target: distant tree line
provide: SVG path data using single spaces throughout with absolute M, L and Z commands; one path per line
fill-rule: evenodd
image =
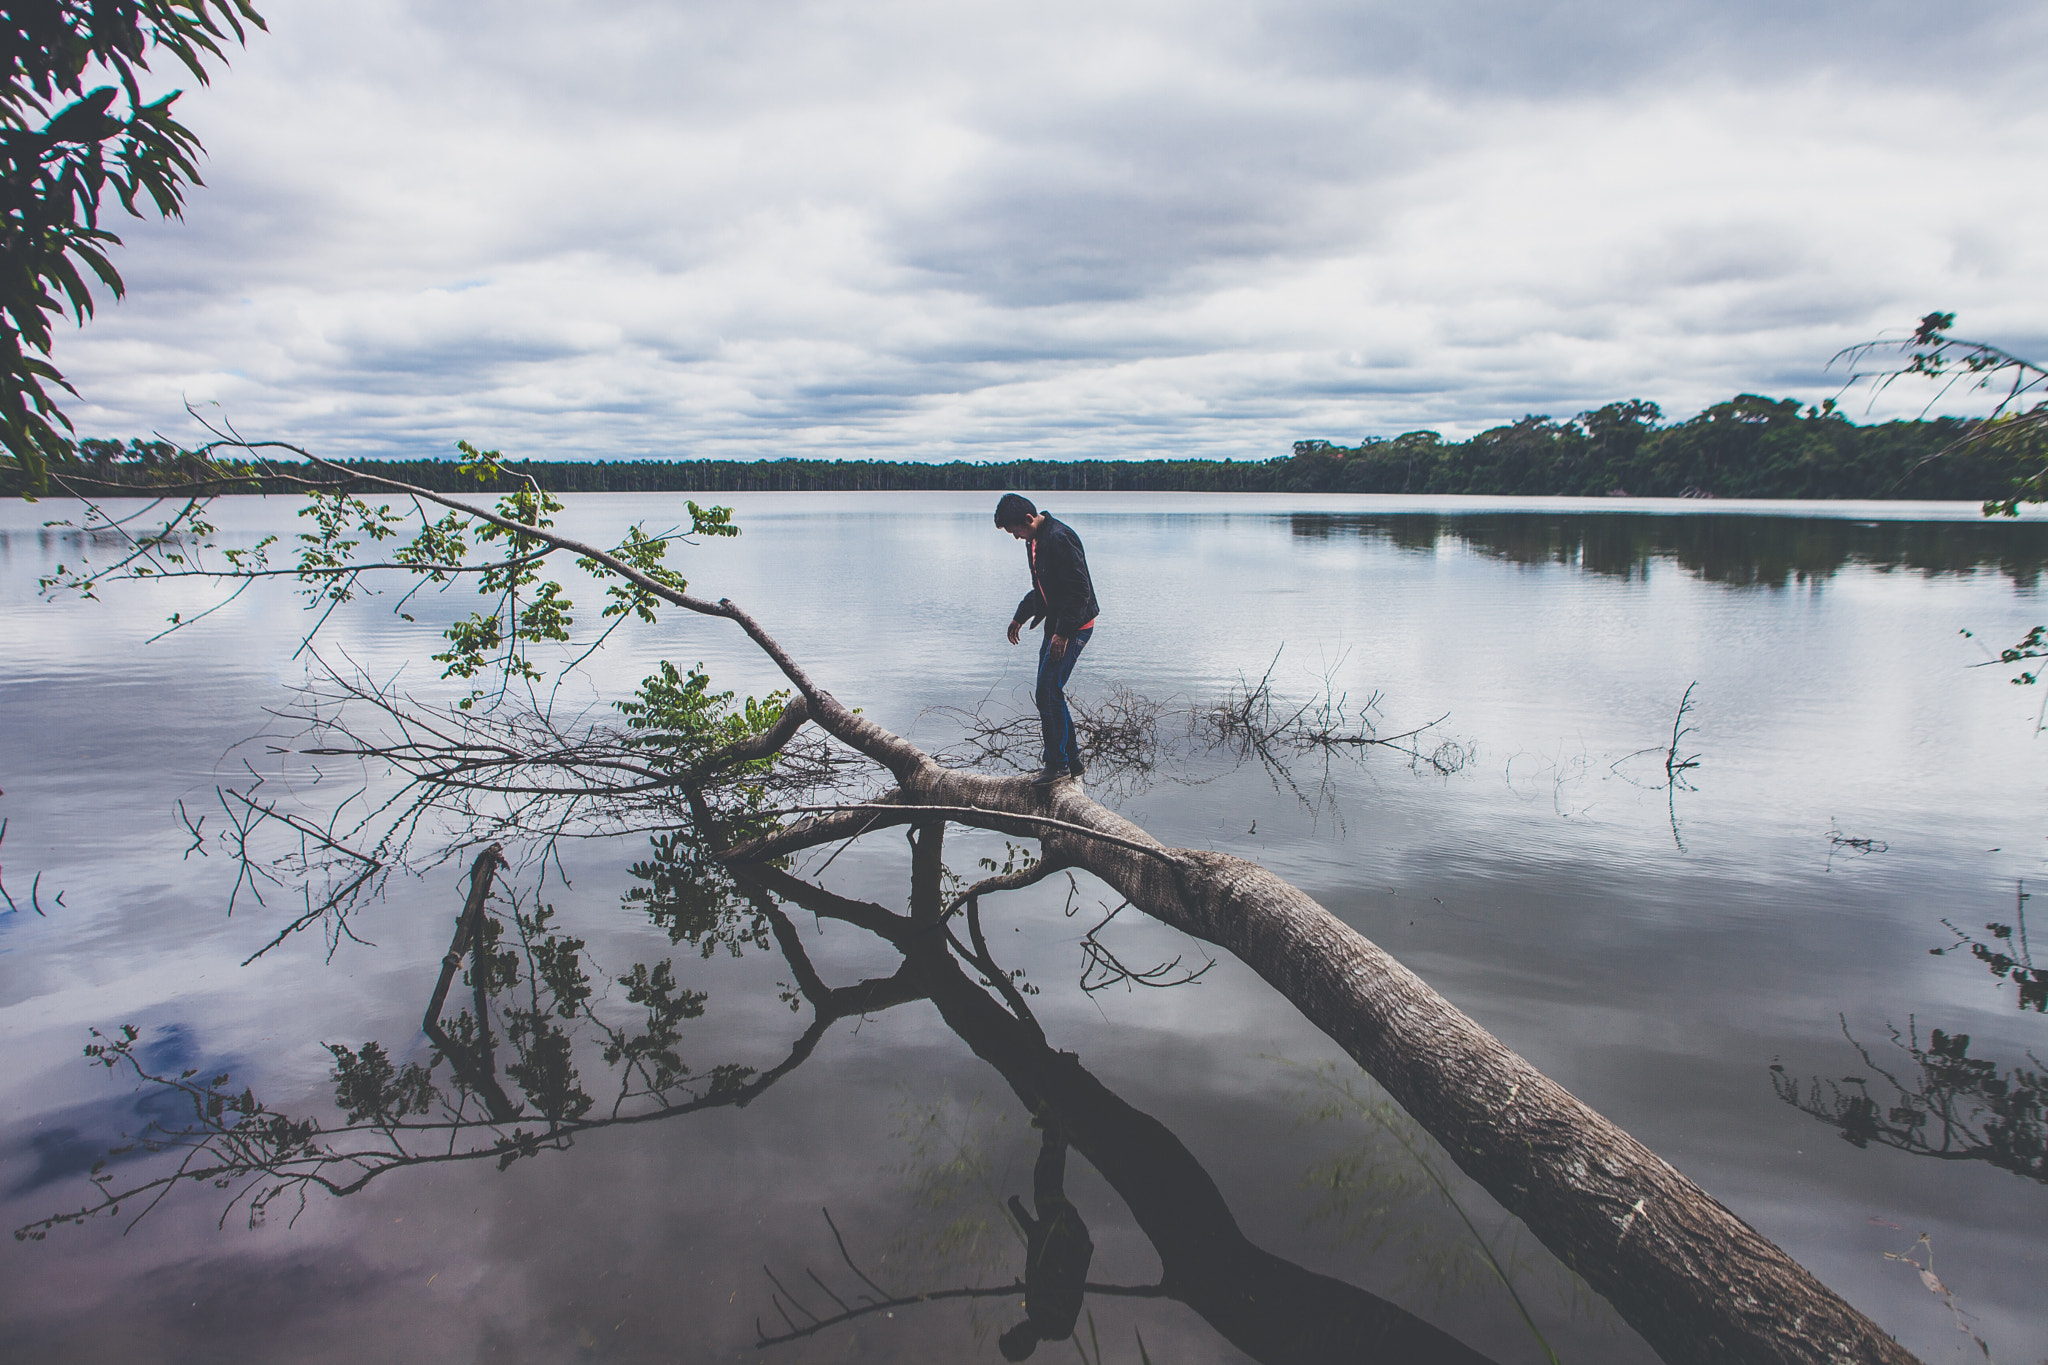
M 1297 441 L 1276 489 L 1303 492 L 1757 498 L 1986 499 L 2002 493 L 2012 476 L 1997 457 L 1955 447 L 1968 426 L 1961 418 L 1860 425 L 1850 422 L 1831 401 L 1802 410 L 1798 401 L 1743 394 L 1684 421 L 1661 426 L 1658 405 L 1642 400 L 1611 404 L 1564 422 L 1533 415 L 1457 443 L 1429 430 L 1344 447 L 1325 441 Z
M 1483 495 L 1984 500 L 2004 495 L 2013 475 L 1997 453 L 1959 442 L 1969 424 L 1954 418 L 1857 425 L 1830 402 L 1804 408 L 1795 400 L 1741 395 L 1681 422 L 1663 424 L 1658 405 L 1641 400 L 1614 403 L 1563 422 L 1535 414 L 1457 442 L 1427 430 L 1345 446 L 1326 440 L 1297 440 L 1291 454 L 1265 461 L 1157 460 L 946 462 L 786 458 L 765 460 L 507 461 L 504 467 L 557 491 L 688 492 L 899 490 L 1173 491 Z M 75 472 L 97 482 L 144 485 L 188 477 L 199 470 L 197 458 L 166 442 L 85 440 Z M 443 492 L 499 492 L 512 486 L 503 476 L 481 484 L 451 460 L 350 461 L 351 466 Z M 227 491 L 264 491 L 262 479 L 250 479 Z M 7 473 L 0 469 L 0 492 L 20 492 Z

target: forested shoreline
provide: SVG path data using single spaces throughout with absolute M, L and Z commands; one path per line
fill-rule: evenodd
M 1832 403 L 1802 408 L 1796 400 L 1741 395 L 1684 421 L 1665 423 L 1658 405 L 1641 400 L 1611 404 L 1564 421 L 1533 415 L 1462 441 L 1446 441 L 1435 430 L 1366 438 L 1351 447 L 1325 439 L 1296 440 L 1291 453 L 1261 462 L 1199 459 L 949 462 L 785 458 L 757 460 L 505 461 L 505 468 L 561 492 L 689 492 L 897 490 L 1163 491 L 1841 499 L 1984 500 L 2006 493 L 2012 476 L 1992 458 L 1957 443 L 1969 424 L 1957 417 L 1857 425 Z M 193 458 L 166 442 L 87 440 L 72 471 L 100 483 L 146 485 L 193 474 Z M 510 474 L 480 482 L 453 460 L 357 460 L 347 466 L 443 492 L 497 492 L 510 487 Z M 259 477 L 237 482 L 221 491 L 283 491 L 284 483 Z

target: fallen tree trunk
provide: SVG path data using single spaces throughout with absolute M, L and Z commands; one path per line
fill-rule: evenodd
M 1050 864 L 1086 869 L 1155 918 L 1236 955 L 1342 1046 L 1473 1178 L 1603 1296 L 1668 1362 L 1766 1362 L 1805 1365 L 1912 1361 L 1912 1355 L 1760 1234 L 1647 1148 L 1521 1058 L 1373 943 L 1297 888 L 1261 866 L 1229 855 L 1167 848 L 1069 783 L 1038 790 L 1027 780 L 956 772 L 933 764 L 914 770 L 887 802 L 798 824 L 733 850 L 735 860 L 762 860 L 876 827 L 930 817 L 919 806 L 953 807 L 952 820 L 1039 838 Z
M 861 716 L 840 733 L 837 702 L 795 670 L 786 670 L 805 693 L 813 719 L 895 772 L 899 787 L 879 802 L 796 824 L 732 850 L 732 860 L 758 861 L 880 827 L 931 818 L 931 807 L 946 807 L 949 820 L 1037 838 L 1049 864 L 1086 869 L 1152 917 L 1238 956 L 1350 1054 L 1466 1172 L 1602 1295 L 1672 1365 L 1742 1362 L 1801 1365 L 1913 1361 L 1909 1352 L 1763 1236 L 1650 1150 L 1521 1058 L 1393 958 L 1310 897 L 1262 866 L 1229 855 L 1166 847 L 1068 782 L 1041 790 L 1026 780 L 947 770 Z
M 727 851 L 729 861 L 760 861 L 889 825 L 944 819 L 1039 839 L 1047 866 L 1086 869 L 1153 917 L 1238 956 L 1343 1048 L 1484 1188 L 1595 1289 L 1672 1365 L 1715 1362 L 1802 1365 L 1913 1361 L 1911 1354 L 1755 1230 L 1626 1133 L 1531 1066 L 1395 960 L 1304 893 L 1260 865 L 1224 854 L 1168 848 L 1066 781 L 1041 790 L 1027 781 L 945 769 L 915 746 L 847 707 L 815 682 L 750 615 L 729 601 L 693 597 L 607 552 L 397 481 L 358 475 L 365 483 L 399 490 L 579 555 L 675 606 L 736 622 L 797 688 L 809 722 L 891 771 L 897 788 L 873 803 L 799 822 Z M 774 736 L 784 739 L 798 727 L 778 724 Z

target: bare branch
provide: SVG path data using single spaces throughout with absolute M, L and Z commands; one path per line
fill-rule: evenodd
M 1022 889 L 1066 868 L 1070 865 L 1051 859 L 1038 859 L 1026 867 L 1009 872 L 996 874 L 980 880 L 958 894 L 946 908 L 942 918 L 950 918 L 969 902 L 983 895 L 1000 891 Z

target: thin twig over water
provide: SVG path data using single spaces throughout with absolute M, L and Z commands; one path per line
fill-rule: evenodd
M 1670 739 L 1665 743 L 1634 751 L 1611 763 L 1610 771 L 1636 786 L 1664 792 L 1667 800 L 1667 817 L 1675 845 L 1681 853 L 1686 852 L 1676 806 L 1676 794 L 1698 790 L 1686 775 L 1701 766 L 1703 756 L 1697 752 L 1681 756 L 1680 751 L 1687 737 L 1694 733 L 1698 727 L 1688 723 L 1688 717 L 1697 709 L 1692 695 L 1698 684 L 1696 679 L 1685 689 L 1672 721 Z M 1630 761 L 1651 754 L 1661 755 L 1662 780 L 1657 782 L 1641 782 L 1622 770 Z
M 1213 956 L 1197 968 L 1183 968 L 1181 955 L 1147 969 L 1129 967 L 1099 939 L 1099 935 L 1131 902 L 1124 901 L 1112 908 L 1082 937 L 1081 944 L 1084 955 L 1084 966 L 1079 985 L 1084 992 L 1091 994 L 1118 984 L 1156 988 L 1171 988 L 1196 982 L 1217 964 Z

